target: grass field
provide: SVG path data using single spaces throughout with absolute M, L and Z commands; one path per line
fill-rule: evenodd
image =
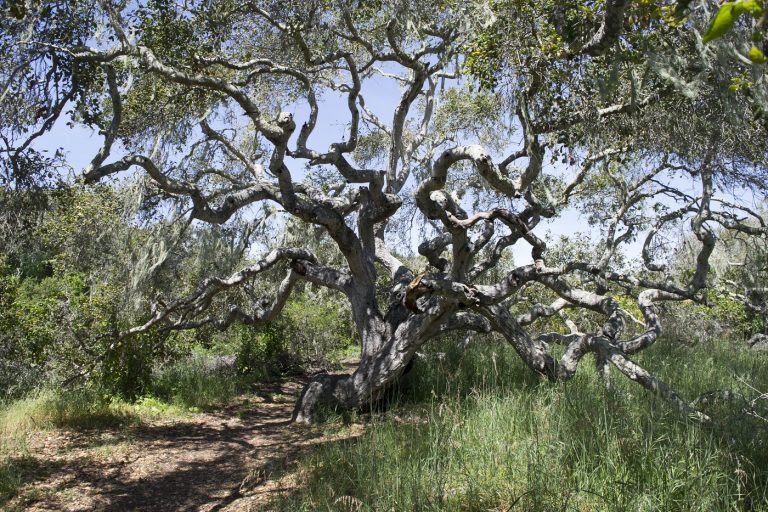
M 300 479 L 302 490 L 284 498 L 276 507 L 285 510 L 408 510 L 643 511 L 768 510 L 768 422 L 740 413 L 745 405 L 739 398 L 711 403 L 707 410 L 714 418 L 710 425 L 700 425 L 680 417 L 670 407 L 616 374 L 608 391 L 586 363 L 572 381 L 562 385 L 546 384 L 525 368 L 505 344 L 478 343 L 462 354 L 445 345 L 434 348 L 445 356 L 432 355 L 414 369 L 399 404 L 387 413 L 374 417 L 364 436 L 355 440 L 325 445 L 304 459 Z M 637 359 L 676 387 L 686 397 L 693 398 L 709 391 L 733 388 L 768 411 L 768 402 L 759 392 L 768 390 L 768 354 L 751 353 L 726 343 L 689 347 L 662 342 Z

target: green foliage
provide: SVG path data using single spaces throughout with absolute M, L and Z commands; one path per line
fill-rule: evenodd
M 158 358 L 158 348 L 165 338 L 154 331 L 118 340 L 108 340 L 109 344 L 100 356 L 100 363 L 95 377 L 97 382 L 108 394 L 122 397 L 129 400 L 133 400 L 145 393 L 149 388 L 152 378 L 153 365 Z
M 0 255 L 0 312 L 7 312 L 12 308 L 21 280 L 19 275 L 11 270 L 5 261 L 4 255 Z M 0 314 L 0 331 L 4 332 L 8 332 L 12 326 L 12 316 L 5 314 Z
M 355 161 L 362 165 L 372 165 L 374 164 L 381 165 L 385 162 L 388 149 L 390 145 L 390 140 L 386 133 L 382 131 L 373 131 L 373 132 L 362 135 L 354 152 Z
M 487 87 L 482 87 L 480 91 L 453 88 L 445 90 L 441 95 L 438 109 L 435 114 L 435 124 L 437 134 L 454 141 L 467 140 L 475 140 L 489 147 L 503 149 L 500 141 L 502 132 L 504 107 L 501 95 L 489 91 Z
M 755 0 L 737 0 L 722 3 L 718 11 L 712 20 L 707 30 L 703 36 L 703 42 L 707 43 L 724 35 L 729 31 L 737 19 L 743 14 L 751 14 L 755 19 L 761 16 L 763 11 L 762 2 Z
M 236 326 L 232 333 L 233 339 L 237 340 L 238 346 L 236 366 L 241 374 L 256 372 L 267 376 L 282 373 L 297 373 L 308 364 L 324 366 L 332 365 L 346 349 L 356 343 L 356 335 L 349 313 L 343 304 L 331 298 L 321 301 L 306 293 L 294 295 L 286 305 L 280 317 L 272 322 L 255 328 L 247 326 Z
M 14 324 L 19 331 L 17 338 L 25 341 L 25 348 L 35 363 L 39 363 L 47 359 L 47 351 L 53 348 L 60 328 L 59 319 L 61 312 L 59 306 L 70 298 L 74 299 L 74 305 L 82 305 L 84 294 L 81 280 L 79 275 L 69 275 L 62 278 L 46 278 L 39 282 L 28 280 L 24 281 L 19 288 L 13 306 L 13 310 L 15 314 Z
M 716 320 L 721 322 L 725 325 L 738 329 L 739 333 L 746 338 L 753 333 L 762 331 L 763 321 L 750 318 L 747 309 L 743 304 L 724 295 L 719 294 L 708 299 L 708 314 Z
M 736 11 L 735 2 L 725 2 L 722 5 L 716 15 L 712 20 L 710 25 L 703 37 L 703 42 L 707 43 L 712 40 L 720 37 L 729 31 L 739 13 Z
M 254 375 L 239 375 L 234 364 L 230 364 L 233 358 L 217 356 L 207 351 L 196 350 L 189 356 L 162 366 L 155 371 L 150 388 L 151 394 L 140 398 L 139 403 L 145 406 L 151 403 L 155 396 L 164 402 L 193 412 L 208 406 L 227 402 L 238 393 L 244 390 L 248 381 Z
M 749 336 L 757 325 L 752 325 L 748 320 L 748 314 L 744 305 L 739 302 L 722 295 L 718 295 L 708 301 L 708 308 L 706 311 L 710 316 L 726 325 L 732 326 L 740 330 L 744 336 Z
M 4 356 L 9 360 L 35 368 L 42 368 L 54 379 L 64 378 L 80 367 L 84 366 L 91 355 L 88 350 L 99 351 L 93 343 L 96 334 L 107 330 L 113 317 L 116 300 L 116 289 L 107 285 L 88 286 L 82 273 L 72 272 L 37 280 L 31 279 L 21 280 L 12 274 L 0 277 L 3 288 L 3 300 L 6 306 L 0 313 L 0 323 L 4 328 L 2 340 L 8 351 Z M 5 389 L 5 398 L 21 390 Z
M 758 49 L 756 46 L 752 46 L 749 51 L 747 55 L 750 60 L 756 64 L 766 64 L 767 60 L 762 50 Z
M 686 301 L 675 303 L 667 303 L 660 307 L 662 323 L 665 327 L 665 337 L 677 343 L 689 345 L 702 344 L 706 345 L 723 338 L 733 340 L 738 343 L 742 343 L 753 334 L 764 332 L 765 326 L 765 320 L 762 316 L 751 313 L 741 303 L 721 294 L 710 293 L 708 300 L 706 305 Z
M 705 44 L 722 37 L 732 31 L 733 26 L 743 14 L 752 17 L 755 21 L 751 38 L 752 42 L 758 43 L 765 40 L 765 26 L 767 13 L 761 0 L 736 0 L 721 3 L 719 10 L 712 19 L 707 30 L 703 35 L 702 39 Z M 747 53 L 747 58 L 755 64 L 765 64 L 767 60 L 762 50 L 753 44 Z
M 617 294 L 612 296 L 612 299 L 618 303 L 620 307 L 635 318 L 642 320 L 643 318 L 642 312 L 639 307 L 635 298 Z
M 131 142 L 137 144 L 156 134 L 158 129 L 158 119 L 162 120 L 162 126 L 167 128 L 180 141 L 191 131 L 190 116 L 200 118 L 207 108 L 217 99 L 217 95 L 200 88 L 189 88 L 160 81 L 150 75 L 140 75 L 124 100 L 124 119 L 121 125 L 121 133 Z
M 119 291 L 115 285 L 99 284 L 87 285 L 83 273 L 71 272 L 58 276 L 48 277 L 38 281 L 30 279 L 22 281 L 14 291 L 14 296 L 9 308 L 0 313 L 0 322 L 7 327 L 4 334 L 12 349 L 5 357 L 18 362 L 24 362 L 33 367 L 43 368 L 48 378 L 58 382 L 68 379 L 81 371 L 90 369 L 89 380 L 110 394 L 132 399 L 144 392 L 150 382 L 152 366 L 162 350 L 163 342 L 167 335 L 162 336 L 155 332 L 146 333 L 117 341 L 109 335 L 116 327 L 115 321 L 119 304 Z M 6 398 L 16 395 L 22 390 L 6 389 Z M 12 279 L 6 275 L 3 279 L 6 283 Z
M 190 230 L 181 243 L 153 241 L 154 233 L 164 226 L 136 227 L 127 219 L 122 189 L 72 187 L 55 193 L 32 229 L 40 249 L 22 261 L 3 255 L 0 266 L 0 400 L 19 398 L 44 383 L 56 384 L 81 376 L 72 384 L 92 386 L 104 394 L 132 400 L 154 392 L 165 399 L 195 406 L 209 399 L 200 390 L 213 385 L 216 379 L 203 380 L 194 363 L 179 358 L 189 352 L 191 346 L 227 345 L 228 354 L 238 354 L 239 380 L 223 386 L 229 390 L 211 391 L 216 396 L 227 395 L 255 380 L 271 378 L 283 372 L 298 372 L 308 364 L 328 364 L 353 341 L 351 319 L 337 298 L 313 292 L 291 299 L 282 317 L 271 325 L 256 327 L 238 325 L 228 334 L 217 334 L 209 327 L 172 335 L 156 330 L 116 340 L 113 333 L 143 322 L 146 311 L 132 306 L 146 301 L 146 294 L 180 295 L 210 274 L 226 275 L 241 265 L 248 234 L 237 226 Z M 176 360 L 182 365 L 155 383 L 153 372 L 161 361 L 166 369 Z M 187 375 L 191 380 L 184 384 L 168 384 Z M 137 275 L 146 282 L 136 284 Z
M 153 49 L 163 60 L 172 59 L 177 63 L 190 60 L 195 52 L 194 28 L 189 18 L 185 18 L 179 10 L 175 9 L 173 3 L 166 0 L 151 0 L 145 5 L 138 6 L 137 17 L 140 21 L 138 27 L 141 34 L 139 43 Z
M 53 197 L 51 206 L 34 234 L 45 247 L 48 258 L 47 262 L 58 273 L 76 270 L 82 272 L 95 272 L 112 262 L 113 253 L 109 250 L 110 244 L 114 244 L 115 228 L 125 224 L 121 213 L 121 206 L 115 190 L 109 187 L 102 186 L 91 188 L 71 187 L 57 192 Z
M 286 340 L 282 326 L 275 323 L 261 326 L 257 329 L 240 327 L 234 329 L 233 334 L 240 341 L 235 362 L 238 372 L 243 375 L 257 372 L 261 372 L 267 376 L 278 373 L 280 368 L 272 367 L 271 363 L 277 363 L 282 356 L 286 355 Z
M 110 335 L 125 325 L 136 321 L 125 308 L 125 281 L 130 274 L 125 264 L 127 241 L 118 244 L 115 237 L 131 233 L 123 214 L 118 192 L 108 187 L 83 188 L 72 187 L 50 194 L 50 202 L 32 232 L 40 247 L 34 258 L 27 258 L 14 266 L 7 261 L 0 270 L 3 308 L 0 312 L 0 325 L 4 327 L 0 342 L 0 359 L 52 383 L 59 383 L 80 374 L 108 393 L 132 398 L 142 393 L 148 382 L 154 359 L 161 351 L 163 338 L 156 333 L 117 341 Z M 4 399 L 21 396 L 35 383 L 20 371 L 16 378 L 0 375 Z
M 499 40 L 498 36 L 491 31 L 479 33 L 473 42 L 469 46 L 464 63 L 467 72 L 474 77 L 479 83 L 480 89 L 492 90 L 497 86 L 498 74 L 500 67 L 499 50 L 498 46 Z
M 287 304 L 280 321 L 283 331 L 283 338 L 290 348 L 302 358 L 319 362 L 328 361 L 336 351 L 343 350 L 357 341 L 357 335 L 347 305 L 340 297 L 332 295 L 321 298 L 308 293 L 296 296 Z
M 568 73 L 555 63 L 566 58 L 585 44 L 594 32 L 599 22 L 603 3 L 599 2 L 540 0 L 532 3 L 516 0 L 497 0 L 489 4 L 495 16 L 494 22 L 472 35 L 466 47 L 464 67 L 467 73 L 477 81 L 481 89 L 495 89 L 504 78 L 505 69 L 518 69 L 513 77 L 515 89 L 530 84 L 529 76 L 538 72 L 540 66 L 547 62 L 550 67 L 548 72 L 562 80 L 568 80 Z M 627 37 L 633 37 L 635 27 L 647 37 L 651 23 L 658 29 L 662 19 L 667 12 L 653 2 L 633 2 L 628 10 L 626 25 L 632 28 L 627 31 Z

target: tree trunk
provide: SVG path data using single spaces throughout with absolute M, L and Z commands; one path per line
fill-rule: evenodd
M 358 408 L 380 399 L 403 374 L 414 356 L 416 349 L 420 344 L 411 339 L 392 339 L 374 354 L 369 356 L 363 355 L 357 369 L 350 375 L 319 375 L 306 385 L 298 400 L 293 413 L 293 421 L 300 423 L 311 423 L 315 421 L 317 411 L 322 407 L 349 409 Z
M 354 408 L 357 404 L 355 398 L 358 393 L 354 393 L 353 375 L 329 375 L 325 374 L 317 376 L 305 386 L 295 406 L 292 417 L 293 422 L 309 424 L 315 422 L 317 410 L 322 407 L 334 408 L 338 406 L 347 409 Z

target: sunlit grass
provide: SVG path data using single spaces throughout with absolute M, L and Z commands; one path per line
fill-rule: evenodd
M 446 344 L 435 349 L 445 354 L 429 356 L 414 369 L 399 407 L 373 419 L 366 434 L 357 440 L 326 444 L 302 460 L 302 490 L 284 498 L 278 505 L 283 510 L 500 510 L 551 511 L 592 510 L 768 510 L 768 424 L 740 413 L 743 404 L 735 400 L 709 409 L 715 420 L 704 426 L 684 420 L 663 402 L 615 374 L 611 389 L 606 390 L 587 360 L 574 380 L 561 386 L 542 382 L 523 367 L 507 346 L 490 342 L 459 353 Z M 638 360 L 667 380 L 689 399 L 714 389 L 735 388 L 746 396 L 756 396 L 755 389 L 768 390 L 768 355 L 744 351 L 726 343 L 710 346 L 687 347 L 663 342 Z
M 4 440 L 19 434 L 35 430 L 44 430 L 54 428 L 77 428 L 81 429 L 110 427 L 137 420 L 138 418 L 133 406 L 123 401 L 103 398 L 98 392 L 89 390 L 59 390 L 45 389 L 30 397 L 13 402 L 0 412 L 0 429 Z
M 260 375 L 239 373 L 226 358 L 198 350 L 190 355 L 158 369 L 153 378 L 152 385 L 143 396 L 131 402 L 116 397 L 96 388 L 51 389 L 44 388 L 29 396 L 0 407 L 0 503 L 15 495 L 24 484 L 24 463 L 29 454 L 28 441 L 30 435 L 36 432 L 56 430 L 89 430 L 124 429 L 151 419 L 184 417 L 213 406 L 227 403 L 257 382 Z
M 234 368 L 217 368 L 211 366 L 212 358 L 206 354 L 194 354 L 188 358 L 183 359 L 161 369 L 153 379 L 152 388 L 150 396 L 167 403 L 190 410 L 195 411 L 213 404 L 225 403 L 248 387 L 248 381 L 244 376 L 238 375 Z

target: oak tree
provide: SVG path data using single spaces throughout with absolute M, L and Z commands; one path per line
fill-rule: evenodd
M 152 329 L 226 328 L 236 322 L 252 325 L 274 320 L 299 281 L 331 289 L 345 296 L 361 343 L 359 367 L 350 375 L 320 375 L 307 385 L 293 413 L 296 421 L 311 421 L 319 405 L 358 407 L 374 399 L 400 378 L 417 351 L 431 339 L 449 331 L 494 332 L 505 338 L 531 370 L 554 382 L 571 379 L 585 356 L 591 356 L 606 379 L 611 368 L 668 401 L 685 414 L 705 417 L 631 356 L 652 346 L 664 330 L 656 310 L 659 301 L 707 301 L 709 258 L 723 229 L 758 238 L 767 234 L 763 218 L 743 197 L 763 198 L 766 191 L 766 79 L 759 65 L 746 57 L 744 27 L 736 26 L 708 45 L 702 41 L 717 2 L 550 1 L 288 0 L 13 1 L 5 2 L 0 34 L 3 117 L 0 123 L 6 189 L 36 155 L 36 142 L 59 121 L 97 128 L 103 141 L 77 179 L 89 184 L 114 181 L 136 172 L 147 178 L 156 210 L 198 223 L 225 224 L 235 219 L 255 225 L 297 223 L 330 250 L 320 254 L 296 236 L 294 245 L 274 247 L 262 239 L 258 260 L 230 275 L 211 275 L 188 293 L 155 300 L 145 322 L 116 335 L 125 338 Z M 579 211 L 593 227 L 591 251 L 551 256 L 544 233 L 548 225 L 575 232 Z M 680 229 L 698 242 L 693 267 L 671 276 L 665 262 Z M 231 294 L 275 269 L 283 273 L 269 296 Z M 530 254 L 530 262 L 498 271 L 521 246 Z M 429 265 L 413 269 L 402 256 L 414 245 Z M 624 247 L 634 247 L 640 256 L 638 266 L 626 262 Z M 544 319 L 558 319 L 559 327 L 544 332 L 536 326 Z M 590 321 L 580 325 L 578 311 L 588 311 Z

